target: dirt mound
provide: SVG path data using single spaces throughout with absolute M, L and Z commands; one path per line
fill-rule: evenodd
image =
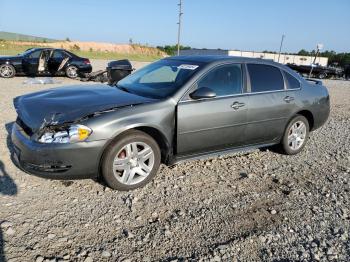
M 152 47 L 144 46 L 136 44 L 120 44 L 97 42 L 92 42 L 70 41 L 64 41 L 48 43 L 28 42 L 22 42 L 13 41 L 12 44 L 24 46 L 37 46 L 39 45 L 45 47 L 59 48 L 87 51 L 93 51 L 110 52 L 132 54 L 138 54 L 142 53 L 143 54 L 165 56 L 166 54 L 159 49 Z

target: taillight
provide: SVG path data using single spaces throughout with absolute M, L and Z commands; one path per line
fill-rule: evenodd
M 89 59 L 85 59 L 84 62 L 84 64 L 91 64 Z

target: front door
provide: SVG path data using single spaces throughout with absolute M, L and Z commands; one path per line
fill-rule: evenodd
M 216 67 L 211 70 L 197 82 L 191 92 L 197 88 L 207 87 L 213 90 L 216 94 L 216 98 L 194 100 L 187 96 L 180 101 L 177 108 L 177 155 L 185 155 L 211 151 L 238 146 L 244 144 L 244 137 L 247 119 L 247 105 L 248 103 L 247 96 L 243 94 L 243 84 L 242 69 L 240 64 L 227 64 Z
M 26 55 L 22 60 L 22 64 L 24 72 L 28 75 L 35 75 L 38 73 L 39 59 L 42 52 L 42 50 L 36 50 Z

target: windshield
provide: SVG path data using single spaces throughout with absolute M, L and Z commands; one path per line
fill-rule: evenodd
M 188 81 L 193 74 L 199 70 L 202 64 L 197 62 L 193 62 L 176 60 L 170 60 L 164 59 L 146 66 L 118 82 L 117 87 L 127 92 L 133 93 L 142 96 L 160 99 L 168 97 L 172 95 L 184 84 Z

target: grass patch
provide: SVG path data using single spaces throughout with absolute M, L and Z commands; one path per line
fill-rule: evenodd
M 71 52 L 79 56 L 91 59 L 119 60 L 120 59 L 128 59 L 132 61 L 151 62 L 163 58 L 159 55 L 143 54 L 142 53 L 136 54 L 121 53 L 113 52 L 93 51 L 72 50 L 68 50 Z M 16 55 L 23 52 L 29 48 L 42 47 L 39 42 L 37 45 L 18 45 L 11 43 L 6 42 L 8 41 L 0 41 L 0 55 Z
M 128 59 L 132 61 L 151 62 L 162 58 L 161 56 L 155 55 L 135 54 L 127 54 L 112 52 L 91 51 L 73 51 L 69 50 L 73 53 L 78 55 L 79 56 L 88 58 L 93 59 L 117 60 L 122 59 Z

